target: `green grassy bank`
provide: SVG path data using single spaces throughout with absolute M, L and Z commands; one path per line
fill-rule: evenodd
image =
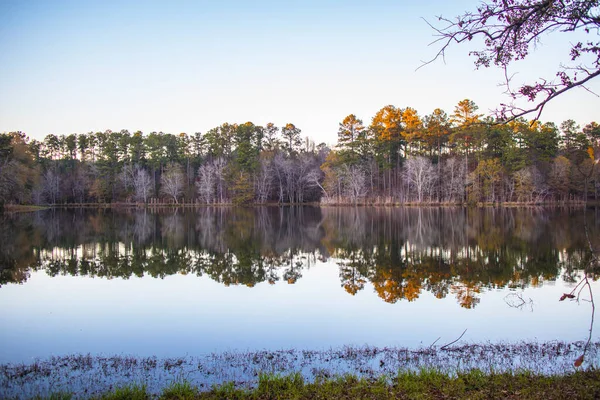
M 158 395 L 150 395 L 144 386 L 133 385 L 119 388 L 94 399 L 111 400 L 174 399 L 178 400 L 199 399 L 596 399 L 600 398 L 600 370 L 578 371 L 558 376 L 535 375 L 529 372 L 507 373 L 485 373 L 478 370 L 460 373 L 455 376 L 433 370 L 425 370 L 418 373 L 408 372 L 401 372 L 394 378 L 374 380 L 363 379 L 352 376 L 346 376 L 307 383 L 298 373 L 285 376 L 261 375 L 256 388 L 250 389 L 237 389 L 233 383 L 227 383 L 204 391 L 187 382 L 174 383 L 167 387 Z M 38 399 L 64 400 L 78 398 L 82 398 L 82 394 L 54 394 L 48 397 L 38 397 Z

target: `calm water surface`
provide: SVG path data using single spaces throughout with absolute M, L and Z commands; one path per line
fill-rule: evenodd
M 463 341 L 587 340 L 591 311 L 589 302 L 557 301 L 564 292 L 570 292 L 583 275 L 590 258 L 583 222 L 586 218 L 593 247 L 600 248 L 600 210 L 551 209 L 323 208 L 208 208 L 197 210 L 51 210 L 0 217 L 0 362 L 25 362 L 54 355 L 82 354 L 174 357 L 232 350 L 325 349 L 346 345 L 399 346 L 428 346 L 440 337 L 438 344 L 450 342 L 467 329 Z M 597 328 L 592 339 L 598 340 Z

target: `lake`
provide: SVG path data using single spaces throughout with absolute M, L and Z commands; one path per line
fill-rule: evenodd
M 173 357 L 206 355 L 215 352 L 290 349 L 321 350 L 351 345 L 419 347 L 452 342 L 465 331 L 462 342 L 573 341 L 587 340 L 592 310 L 585 290 L 580 302 L 558 299 L 577 285 L 590 261 L 588 235 L 593 246 L 600 249 L 600 209 L 537 208 L 461 208 L 289 207 L 223 208 L 188 209 L 54 209 L 1 216 L 0 239 L 0 363 L 30 362 L 37 358 L 75 354 Z M 591 288 L 598 294 L 598 281 Z M 592 340 L 599 340 L 596 328 Z

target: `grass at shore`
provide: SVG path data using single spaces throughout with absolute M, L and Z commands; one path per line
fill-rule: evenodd
M 258 385 L 252 389 L 237 388 L 233 383 L 226 383 L 215 387 L 207 391 L 202 391 L 187 381 L 174 383 L 164 389 L 160 395 L 154 396 L 148 393 L 145 386 L 133 385 L 119 388 L 94 399 L 103 400 L 142 400 L 149 399 L 174 400 L 219 399 L 403 399 L 568 399 L 600 399 L 600 370 L 578 371 L 564 375 L 537 375 L 530 372 L 498 373 L 486 373 L 476 370 L 460 373 L 454 376 L 435 370 L 423 370 L 419 372 L 400 372 L 397 376 L 390 378 L 383 377 L 376 380 L 356 377 L 350 375 L 320 380 L 308 384 L 299 373 L 282 376 L 266 374 L 259 376 Z M 73 397 L 69 394 L 55 394 L 48 397 L 40 397 L 36 399 L 63 400 L 82 397 L 80 393 Z

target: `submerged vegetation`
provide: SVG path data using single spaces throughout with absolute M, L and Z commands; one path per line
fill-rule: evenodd
M 600 125 L 593 121 L 581 129 L 572 119 L 559 125 L 518 119 L 506 124 L 497 124 L 489 117 L 484 118 L 473 101 L 466 99 L 458 103 L 451 115 L 440 109 L 422 117 L 412 107 L 400 108 L 390 105 L 378 110 L 367 127 L 355 114 L 347 115 L 339 125 L 337 144 L 332 148 L 323 143 L 317 145 L 301 135 L 301 130 L 291 123 L 279 128 L 271 123 L 261 126 L 248 122 L 241 124 L 225 123 L 204 133 L 182 134 L 130 132 L 126 130 L 63 135 L 48 134 L 43 141 L 31 140 L 22 132 L 0 133 L 0 204 L 103 204 L 112 203 L 165 204 L 247 204 L 320 202 L 326 204 L 427 204 L 583 202 L 598 198 L 600 187 L 598 156 L 600 152 Z
M 585 346 L 584 342 L 574 343 L 553 342 L 549 343 L 473 344 L 450 346 L 434 346 L 418 349 L 362 347 L 347 347 L 325 351 L 308 351 L 296 350 L 214 354 L 203 357 L 189 357 L 173 359 L 76 356 L 57 357 L 27 365 L 0 365 L 0 389 L 6 397 L 71 398 L 116 399 L 149 398 L 173 399 L 248 398 L 365 398 L 463 398 L 471 396 L 478 398 L 565 398 L 565 394 L 579 398 L 596 398 L 600 392 L 599 365 L 600 343 L 591 343 L 585 364 L 578 368 L 573 368 L 573 360 Z M 51 393 L 61 394 L 50 397 Z

